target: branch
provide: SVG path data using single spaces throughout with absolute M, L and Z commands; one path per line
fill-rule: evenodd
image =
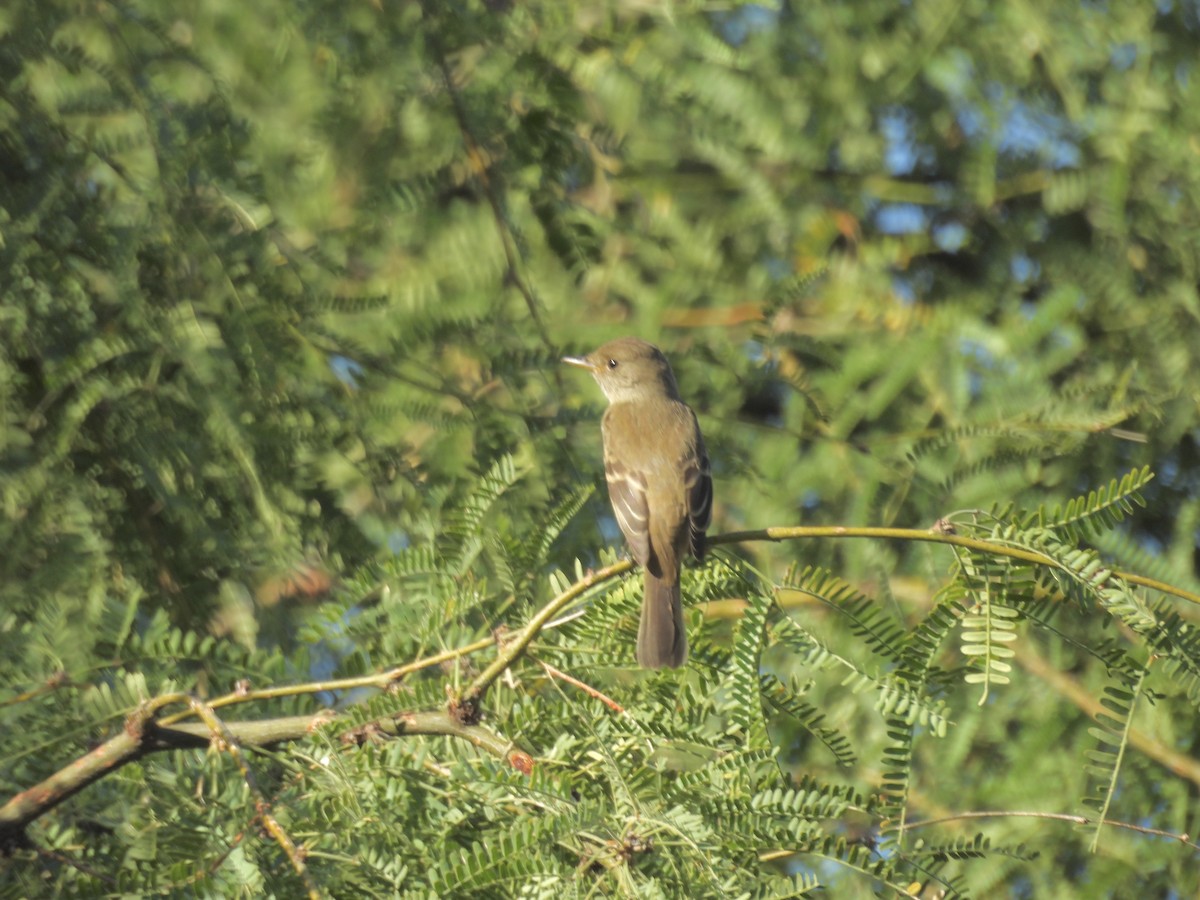
M 597 689 L 543 661 L 539 662 L 550 678 L 562 680 L 578 688 L 590 696 L 601 701 L 612 710 L 618 713 L 624 713 L 625 709 L 620 704 Z
M 776 542 L 808 538 L 878 538 L 926 542 L 963 547 L 987 554 L 1017 559 L 1052 568 L 1068 571 L 1051 557 L 1037 552 L 981 539 L 929 530 L 875 527 L 813 526 L 809 527 L 772 527 L 756 530 L 736 532 L 710 537 L 706 541 L 707 546 L 763 540 Z M 1200 595 L 1155 579 L 1113 569 L 1111 574 L 1125 581 L 1200 605 Z
M 554 351 L 554 345 L 541 317 L 538 300 L 520 270 L 520 255 L 496 188 L 490 177 L 488 157 L 477 141 L 469 121 L 466 109 L 456 86 L 445 49 L 440 40 L 440 33 L 436 27 L 430 27 L 427 35 L 431 48 L 436 56 L 443 81 L 466 150 L 468 162 L 480 185 L 491 209 L 506 262 L 506 280 L 516 287 L 524 300 L 532 322 L 544 345 Z M 431 6 L 427 1 L 422 3 L 423 18 L 431 19 Z
M 457 648 L 453 648 L 379 673 L 293 685 L 284 685 L 255 690 L 239 689 L 209 702 L 209 707 L 215 710 L 231 705 L 259 700 L 328 692 L 348 691 L 364 688 L 376 688 L 382 690 L 392 688 L 410 674 L 421 670 L 466 656 L 494 645 L 494 638 L 488 637 Z M 193 712 L 190 708 L 159 720 L 159 725 L 171 725 L 189 717 Z
M 961 547 L 996 556 L 1013 558 L 1056 569 L 1064 569 L 1056 560 L 1042 553 L 995 542 L 931 530 L 872 527 L 816 526 L 774 527 L 716 535 L 706 538 L 706 546 L 763 541 L 778 542 L 811 538 L 862 538 L 918 541 Z M 633 568 L 633 563 L 625 560 L 595 571 L 554 598 L 533 617 L 502 650 L 494 662 L 478 676 L 459 697 L 460 704 L 477 704 L 490 685 L 517 659 L 522 655 L 540 631 L 558 611 L 601 582 L 623 574 Z M 1200 595 L 1156 580 L 1112 569 L 1114 575 L 1129 582 L 1200 604 Z
M 166 694 L 149 702 L 128 717 L 122 732 L 40 783 L 14 796 L 0 808 L 0 849 L 21 842 L 25 826 L 113 770 L 155 751 L 209 746 L 214 733 L 209 725 L 181 721 L 199 712 L 194 699 L 185 694 Z M 496 657 L 445 710 L 402 712 L 350 730 L 341 737 L 344 744 L 359 744 L 374 738 L 420 735 L 439 735 L 463 739 L 526 773 L 532 770 L 532 758 L 507 740 L 477 724 L 479 703 L 484 693 L 529 647 L 560 611 L 599 584 L 629 572 L 634 564 L 626 559 L 592 572 L 549 601 L 500 650 Z M 932 530 L 836 527 L 777 527 L 712 536 L 709 545 L 816 538 L 859 538 L 909 540 L 950 545 L 1061 569 L 1054 559 L 1034 551 Z M 369 687 L 387 689 L 415 671 L 477 652 L 496 643 L 489 637 L 372 675 L 253 690 L 239 690 L 204 704 L 209 712 L 234 704 L 274 698 Z M 275 719 L 223 723 L 231 738 L 242 746 L 267 747 L 302 738 L 337 718 L 333 713 L 324 713 Z M 1200 595 L 1151 579 L 1116 571 L 1126 581 L 1200 604 Z M 157 719 L 156 712 L 173 704 L 186 704 L 186 710 Z
M 1072 677 L 1046 661 L 1029 643 L 1025 642 L 1017 647 L 1015 661 L 1026 670 L 1093 719 L 1102 714 L 1110 713 L 1099 700 L 1095 698 Z M 1145 732 L 1132 727 L 1129 732 L 1129 741 L 1132 746 L 1176 775 L 1189 780 L 1200 788 L 1200 762 L 1185 754 L 1172 749 Z
M 194 713 L 211 715 L 213 704 L 199 705 L 186 695 L 170 694 L 145 704 L 127 718 L 122 731 L 84 756 L 72 762 L 37 785 L 14 796 L 0 808 L 0 851 L 24 843 L 24 829 L 32 822 L 99 779 L 151 753 L 170 750 L 204 748 L 211 744 L 215 735 L 210 722 L 167 724 L 153 720 L 154 711 L 173 702 L 189 702 Z M 529 754 L 484 727 L 459 721 L 447 710 L 404 711 L 374 723 L 349 730 L 339 738 L 344 746 L 360 745 L 368 739 L 422 735 L 458 737 L 502 759 L 528 775 L 534 764 Z M 332 712 L 324 711 L 315 714 L 254 721 L 223 722 L 219 735 L 225 745 L 266 748 L 304 738 L 341 718 Z
M 905 831 L 961 820 L 989 818 L 1026 817 L 1065 821 L 1080 825 L 1093 825 L 1099 820 L 1081 815 L 1031 811 L 969 811 L 921 821 L 906 823 Z M 1200 852 L 1200 844 L 1193 842 L 1189 833 L 1176 833 L 1106 818 L 1100 821 L 1106 826 L 1125 829 L 1149 835 L 1168 838 L 1179 842 Z
M 213 742 L 219 742 L 222 750 L 231 756 L 255 802 L 256 816 L 266 831 L 276 842 L 289 860 L 305 887 L 310 900 L 320 900 L 324 895 L 310 874 L 304 861 L 305 851 L 299 848 L 271 811 L 270 803 L 262 792 L 237 739 L 227 724 L 218 718 L 211 707 L 192 697 L 189 704 L 208 728 Z
M 512 767 L 528 775 L 533 767 L 532 757 L 512 742 L 477 724 L 465 721 L 451 710 L 429 710 L 397 713 L 347 731 L 339 737 L 344 745 L 359 745 L 381 737 L 397 737 L 415 735 L 436 735 L 460 738 L 487 752 L 508 762 Z
M 633 563 L 627 559 L 590 573 L 554 598 L 533 616 L 529 623 L 504 644 L 496 659 L 474 680 L 460 696 L 459 703 L 466 705 L 477 705 L 483 694 L 496 679 L 523 654 L 542 629 L 560 610 L 598 584 L 627 572 L 633 568 Z

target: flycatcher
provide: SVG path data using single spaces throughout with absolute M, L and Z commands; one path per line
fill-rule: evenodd
M 712 487 L 709 462 L 695 413 L 680 398 L 674 375 L 664 354 L 655 345 L 629 337 L 608 342 L 585 357 L 565 357 L 563 362 L 590 370 L 610 403 L 602 419 L 605 473 L 612 508 L 635 561 L 645 569 L 645 587 L 637 643 L 637 662 L 651 668 L 682 666 L 687 657 L 687 640 L 684 625 L 679 582 L 682 558 L 688 551 L 699 560 L 704 554 L 705 533 L 711 521 Z

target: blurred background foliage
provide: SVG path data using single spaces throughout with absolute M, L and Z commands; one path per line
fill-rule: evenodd
M 716 470 L 715 532 L 793 524 L 928 526 L 946 515 L 1007 505 L 1050 508 L 1146 464 L 1157 473 L 1134 520 L 1087 536 L 1114 564 L 1196 590 L 1200 239 L 1199 7 L 1194 3 L 915 1 L 910 3 L 402 2 L 71 2 L 49 0 L 0 9 L 0 675 L 4 789 L 14 794 L 66 764 L 144 698 L 176 687 L 202 694 L 379 669 L 516 626 L 618 538 L 601 487 L 598 390 L 557 359 L 627 333 L 662 344 L 702 422 Z M 592 768 L 597 747 L 614 746 L 612 712 L 525 666 L 488 698 L 489 723 L 547 761 L 558 799 L 513 801 L 521 786 L 457 743 L 402 741 L 314 766 L 322 746 L 275 750 L 262 775 L 331 894 L 433 891 L 733 894 L 818 878 L 852 896 L 886 884 L 996 896 L 1188 896 L 1197 889 L 1195 852 L 1177 842 L 1106 829 L 1096 854 L 1070 825 L 1016 817 L 945 825 L 935 840 L 987 838 L 1040 853 L 917 860 L 914 844 L 820 844 L 855 836 L 842 811 L 779 835 L 726 808 L 688 806 L 690 783 L 669 751 L 690 729 L 728 767 L 747 792 L 804 775 L 868 798 L 887 780 L 889 736 L 874 693 L 770 644 L 760 669 L 792 692 L 756 724 L 721 703 L 722 672 L 743 611 L 774 595 L 777 637 L 794 621 L 879 679 L 893 671 L 842 606 L 782 586 L 790 566 L 824 565 L 904 633 L 930 613 L 953 559 L 947 549 L 895 542 L 810 541 L 728 547 L 694 579 L 695 662 L 685 675 L 631 676 L 637 579 L 537 646 L 538 655 L 620 699 L 639 723 L 676 722 L 678 733 Z M 1088 792 L 1089 724 L 1113 679 L 1108 640 L 1149 668 L 1150 649 L 1115 618 L 1073 606 L 1019 631 L 1012 683 L 981 696 L 958 677 L 935 686 L 950 728 L 915 742 L 904 803 L 909 820 L 985 810 L 1078 813 Z M 254 809 L 220 755 L 175 754 L 129 766 L 33 825 L 34 851 L 3 863 L 19 893 L 53 882 L 59 893 L 183 890 L 291 894 L 293 876 L 271 843 L 248 837 Z M 1200 833 L 1200 743 L 1195 692 L 1154 671 L 1132 723 L 1145 739 L 1122 764 L 1110 818 L 1175 833 Z M 465 672 L 451 667 L 369 704 L 437 704 Z M 325 694 L 255 706 L 263 717 L 364 699 Z M 636 829 L 659 833 L 656 853 L 627 841 Z M 897 867 L 877 882 L 858 856 Z M 753 753 L 775 746 L 786 775 Z M 944 646 L 947 673 L 964 661 Z

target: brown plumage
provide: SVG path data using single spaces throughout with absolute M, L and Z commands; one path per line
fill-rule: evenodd
M 687 640 L 684 626 L 679 581 L 682 559 L 686 553 L 703 558 L 705 533 L 711 520 L 712 486 L 707 454 L 695 414 L 680 398 L 670 365 L 659 349 L 638 338 L 622 338 L 605 344 L 585 357 L 569 357 L 563 361 L 590 370 L 610 402 L 602 421 L 606 479 L 614 514 L 635 561 L 645 569 L 645 589 L 637 645 L 637 661 L 645 667 L 681 666 L 687 658 Z

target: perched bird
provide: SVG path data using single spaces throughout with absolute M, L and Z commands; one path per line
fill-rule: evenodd
M 687 659 L 687 639 L 684 627 L 679 580 L 684 553 L 703 558 L 705 534 L 711 520 L 712 486 L 708 456 L 695 414 L 680 398 L 675 378 L 665 355 L 656 347 L 637 338 L 627 337 L 608 342 L 586 356 L 564 358 L 564 362 L 590 371 L 610 403 L 602 419 L 605 471 L 612 510 L 635 560 L 645 571 L 645 585 L 637 645 L 637 662 L 647 668 L 680 667 Z

